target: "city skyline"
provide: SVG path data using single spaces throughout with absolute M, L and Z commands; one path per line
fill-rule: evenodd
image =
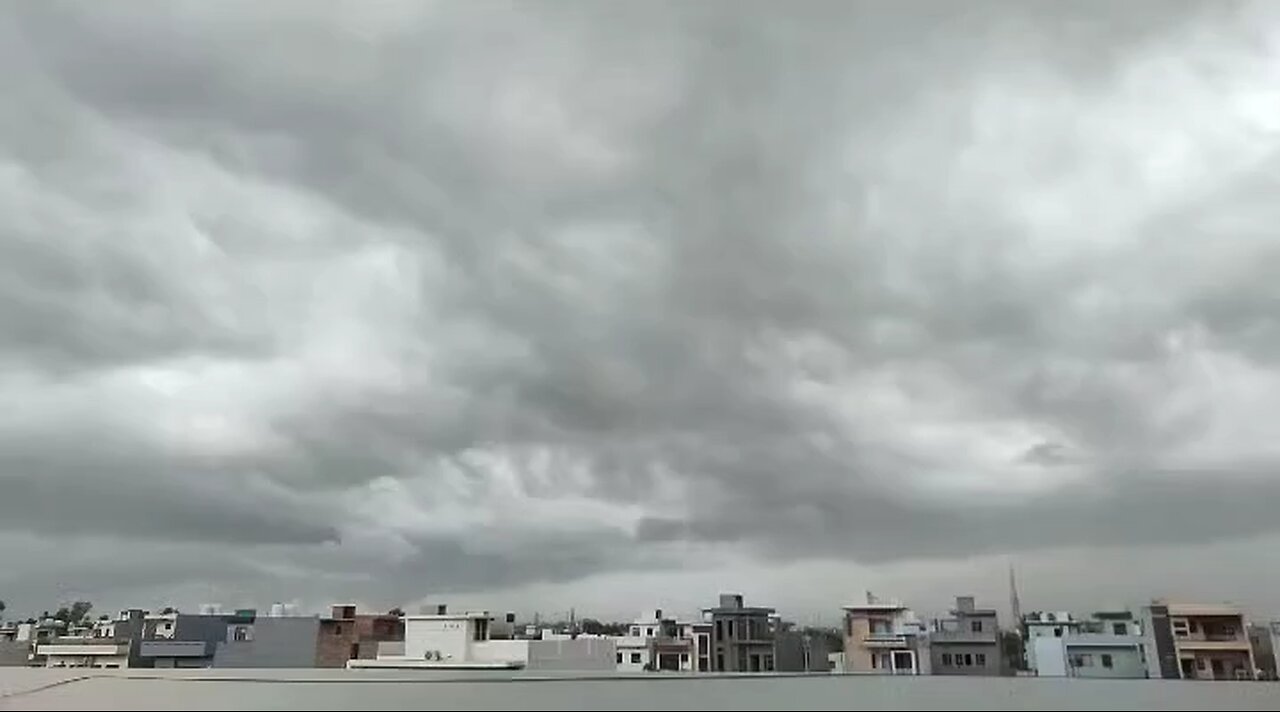
M 380 607 L 418 600 L 523 601 L 624 615 L 662 600 L 732 589 L 802 616 L 823 614 L 869 588 L 935 609 L 959 591 L 1005 606 L 1009 560 L 1017 564 L 1022 605 L 1076 609 L 1168 596 L 1234 602 L 1273 618 L 1280 573 L 1264 556 L 1280 545 L 1280 453 L 1273 434 L 1280 398 L 1275 177 L 1280 166 L 1280 5 L 1261 3 L 910 3 L 598 2 L 140 3 L 13 3 L 0 7 L 0 59 L 8 81 L 0 118 L 0 513 L 0 595 L 14 612 L 78 597 L 104 604 L 300 599 L 312 608 L 349 598 Z

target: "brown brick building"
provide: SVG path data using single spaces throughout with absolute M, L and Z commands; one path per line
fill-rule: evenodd
M 387 614 L 358 614 L 355 605 L 333 605 L 331 609 L 331 616 L 320 620 L 316 654 L 316 667 L 339 668 L 344 667 L 349 659 L 372 659 L 376 657 L 378 642 L 391 641 L 404 641 L 404 625 L 398 616 Z

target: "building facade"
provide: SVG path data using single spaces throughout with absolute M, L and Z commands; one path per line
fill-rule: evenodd
M 831 666 L 829 658 L 830 652 L 826 637 L 796 630 L 787 625 L 783 625 L 775 632 L 775 671 L 780 672 L 831 672 Z
M 649 616 L 641 616 L 628 627 L 627 635 L 613 637 L 616 648 L 616 668 L 618 672 L 678 671 L 691 672 L 697 669 L 698 662 L 697 639 L 684 635 L 686 629 L 673 618 L 664 617 L 662 609 L 657 609 Z
M 601 636 L 558 636 L 554 639 L 491 639 L 489 634 L 490 614 L 486 611 L 449 613 L 446 606 L 436 606 L 435 613 L 404 616 L 404 641 L 386 641 L 378 643 L 376 656 L 372 659 L 360 658 L 347 660 L 347 668 L 431 669 L 526 669 L 550 671 L 582 671 L 607 672 L 616 670 L 616 649 L 613 639 Z
M 936 619 L 928 637 L 932 675 L 958 675 L 991 676 L 1005 674 L 997 614 L 994 609 L 976 607 L 972 596 L 956 597 L 956 605 L 948 619 Z
M 1028 670 L 1037 676 L 1054 677 L 1124 678 L 1147 678 L 1147 640 L 1138 622 L 1129 611 L 1097 612 L 1089 620 L 1077 620 L 1067 613 L 1034 613 L 1024 617 L 1025 651 Z
M 710 660 L 714 672 L 766 672 L 775 670 L 775 609 L 762 607 L 746 607 L 741 594 L 720 594 L 719 605 L 703 610 L 703 621 L 711 625 L 710 642 L 711 651 Z
M 379 642 L 404 641 L 404 625 L 398 615 L 384 614 L 360 614 L 354 604 L 331 605 L 330 617 L 319 620 L 315 667 L 345 668 L 348 660 L 376 658 Z
M 1226 680 L 1253 680 L 1257 669 L 1247 631 L 1247 622 L 1241 608 L 1228 604 L 1202 604 L 1156 601 L 1144 610 L 1144 625 L 1148 631 L 1149 647 L 1153 654 L 1148 656 L 1149 676 L 1169 679 Z
M 216 644 L 211 667 L 222 668 L 309 668 L 315 666 L 319 626 L 319 617 L 288 616 L 282 617 L 258 616 L 255 610 L 245 609 L 225 616 L 222 639 Z
M 883 602 L 868 593 L 866 603 L 844 606 L 844 652 L 838 672 L 895 675 L 921 675 L 929 658 L 924 644 L 926 629 L 911 609 L 898 602 Z

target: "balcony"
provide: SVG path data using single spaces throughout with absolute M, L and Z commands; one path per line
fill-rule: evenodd
M 64 640 L 58 642 L 39 644 L 37 648 L 37 654 L 44 656 L 81 656 L 85 657 L 100 656 L 122 656 L 128 654 L 129 646 L 128 642 L 120 643 L 106 639 L 96 642 L 92 639 L 76 640 Z
M 881 632 L 879 633 L 871 633 L 862 639 L 862 643 L 865 648 L 872 649 L 906 649 L 911 647 L 911 642 L 906 634 L 887 633 Z

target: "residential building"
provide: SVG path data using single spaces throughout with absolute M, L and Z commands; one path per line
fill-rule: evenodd
M 693 669 L 697 672 L 711 672 L 711 649 L 712 623 L 703 621 L 687 621 L 679 623 L 680 637 L 694 641 L 695 664 Z
M 616 667 L 616 648 L 613 639 L 600 636 L 566 637 L 562 639 L 516 639 L 494 640 L 489 637 L 490 614 L 486 611 L 451 613 L 441 604 L 433 614 L 408 615 L 404 617 L 404 641 L 379 643 L 376 657 L 372 659 L 353 659 L 346 662 L 349 668 L 436 669 L 527 669 L 550 671 L 614 671 Z
M 1027 631 L 1025 650 L 1028 668 L 1033 674 L 1046 677 L 1147 678 L 1147 641 L 1140 624 L 1129 611 L 1096 612 L 1089 621 L 1076 620 L 1067 613 L 1034 613 L 1024 617 L 1024 627 Z
M 1254 680 L 1256 668 L 1244 614 L 1239 607 L 1228 604 L 1199 604 L 1163 601 L 1157 600 L 1144 610 L 1144 624 L 1153 654 L 1148 656 L 1150 676 L 1171 679 L 1232 680 Z
M 844 606 L 844 654 L 837 672 L 877 674 L 899 674 L 912 675 L 921 674 L 928 660 L 924 642 L 926 637 L 925 626 L 911 609 L 898 601 L 881 601 L 868 591 L 866 603 Z
M 683 635 L 686 629 L 673 618 L 664 617 L 662 609 L 657 609 L 649 616 L 642 616 L 631 624 L 626 635 L 612 637 L 616 647 L 616 663 L 618 672 L 677 671 L 691 672 L 697 668 L 697 639 Z
M 795 630 L 791 624 L 780 624 L 775 633 L 775 670 L 779 672 L 830 672 L 831 668 L 827 638 L 823 635 Z
M 174 611 L 165 613 L 145 615 L 139 647 L 138 666 L 162 668 L 204 668 L 213 666 L 217 645 L 225 638 L 227 622 L 225 616 L 217 615 L 185 614 Z
M 226 616 L 223 625 L 224 634 L 215 648 L 211 667 L 220 668 L 309 668 L 315 666 L 319 629 L 319 618 L 314 616 L 275 617 L 258 616 L 255 609 L 243 609 Z
M 775 609 L 762 607 L 748 607 L 744 605 L 743 596 L 739 594 L 720 594 L 719 605 L 703 610 L 703 621 L 712 624 L 710 637 L 712 670 L 716 672 L 759 672 L 775 670 L 774 623 Z
M 145 614 L 142 610 L 131 609 L 121 612 L 116 619 L 98 622 L 91 628 L 78 629 L 76 635 L 58 636 L 36 646 L 36 655 L 43 659 L 46 667 L 126 668 L 139 666 L 140 658 L 140 648 Z
M 948 619 L 936 619 L 929 635 L 929 643 L 932 675 L 999 675 L 1004 673 L 998 618 L 994 609 L 976 607 L 973 596 L 956 597 L 956 605 Z
M 1275 625 L 1274 621 L 1271 625 L 1250 624 L 1248 628 L 1248 635 L 1253 652 L 1254 660 L 1256 667 L 1256 677 L 1261 680 L 1277 680 L 1277 671 L 1274 642 L 1272 631 Z
M 315 663 L 316 667 L 345 667 L 348 660 L 376 658 L 379 642 L 404 641 L 404 625 L 398 615 L 382 614 L 359 614 L 354 604 L 332 605 L 329 618 L 320 618 Z

